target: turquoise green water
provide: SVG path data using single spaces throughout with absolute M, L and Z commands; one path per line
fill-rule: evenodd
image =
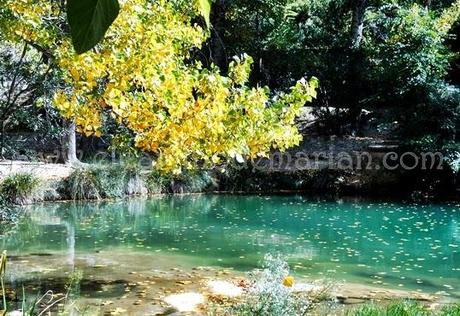
M 75 204 L 69 203 L 46 204 L 32 207 L 29 216 L 24 219 L 15 232 L 0 240 L 0 248 L 7 249 L 12 256 L 24 256 L 29 254 L 66 253 L 73 251 L 78 254 L 93 253 L 99 251 L 128 251 L 144 255 L 151 254 L 153 259 L 163 254 L 180 256 L 182 265 L 189 259 L 191 265 L 200 265 L 230 267 L 244 272 L 256 268 L 265 253 L 281 253 L 288 260 L 296 275 L 314 279 L 323 278 L 402 289 L 420 290 L 432 293 L 442 291 L 453 297 L 460 297 L 460 206 L 455 204 L 425 205 L 409 205 L 382 203 L 313 200 L 294 196 L 185 196 L 116 202 Z

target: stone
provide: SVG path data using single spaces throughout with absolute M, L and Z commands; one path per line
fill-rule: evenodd
M 211 293 L 215 295 L 220 295 L 230 297 L 237 297 L 242 296 L 243 292 L 242 288 L 237 286 L 232 283 L 227 281 L 215 280 L 211 280 L 207 284 Z
M 205 298 L 202 294 L 191 292 L 187 292 L 189 293 L 184 293 L 171 295 L 164 298 L 164 301 L 176 309 L 180 312 L 192 312 L 196 310 L 199 305 L 205 303 Z
M 192 281 L 186 280 L 182 281 L 177 281 L 176 283 L 183 285 L 187 285 L 192 284 Z

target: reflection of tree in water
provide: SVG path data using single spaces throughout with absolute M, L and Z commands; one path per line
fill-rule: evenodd
M 435 206 L 406 205 L 387 203 L 357 203 L 329 201 L 311 201 L 292 197 L 220 196 L 193 195 L 188 196 L 160 197 L 146 200 L 136 199 L 114 202 L 60 203 L 35 206 L 30 210 L 30 215 L 21 222 L 16 232 L 3 242 L 10 250 L 24 252 L 65 251 L 71 263 L 74 253 L 80 251 L 110 250 L 118 247 L 148 251 L 172 251 L 206 260 L 206 264 L 215 264 L 233 267 L 247 265 L 250 270 L 266 252 L 275 251 L 285 255 L 293 262 L 315 261 L 325 268 L 337 265 L 365 265 L 374 268 L 368 272 L 387 272 L 389 276 L 395 266 L 395 260 L 413 269 L 414 274 L 433 268 L 438 274 L 448 276 L 458 267 L 457 243 L 459 213 L 451 211 L 457 207 L 445 205 L 445 210 Z
M 460 222 L 456 220 L 452 220 L 450 229 L 452 232 L 453 240 L 457 242 L 457 243 L 460 242 Z
M 41 230 L 40 228 L 32 218 L 28 216 L 23 216 L 18 223 L 14 225 L 9 227 L 9 231 L 1 236 L 0 237 L 1 249 L 7 249 L 7 245 L 14 245 L 14 249 L 21 249 L 27 245 L 34 237 L 39 235 Z
M 146 237 L 154 230 L 160 230 L 163 236 L 169 236 L 173 237 L 181 234 L 183 227 L 193 226 L 199 218 L 206 217 L 210 210 L 214 209 L 218 197 L 184 196 L 182 197 L 163 197 L 146 200 L 142 199 L 133 199 L 117 202 L 58 203 L 37 205 L 29 210 L 29 215 L 22 219 L 14 232 L 6 238 L 2 239 L 2 244 L 11 249 L 24 249 L 43 246 L 56 250 L 61 249 L 64 244 L 71 243 L 75 238 L 67 234 L 72 231 L 76 231 L 82 241 L 95 240 L 107 245 L 117 244 L 121 241 L 130 241 L 134 236 L 138 239 Z M 76 241 L 77 249 L 80 242 Z M 48 241 L 55 240 L 54 244 Z

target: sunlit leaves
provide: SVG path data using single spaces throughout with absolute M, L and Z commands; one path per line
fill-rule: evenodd
M 103 38 L 108 29 L 118 15 L 120 9 L 118 0 L 67 0 L 67 17 L 71 30 L 72 43 L 77 53 L 81 54 L 95 47 Z M 205 21 L 208 28 L 211 27 L 210 17 L 211 5 L 211 0 L 198 0 L 199 6 L 199 10 Z
M 125 0 L 119 15 L 108 31 L 106 40 L 99 43 L 97 49 L 80 55 L 75 54 L 70 41 L 65 32 L 55 32 L 44 26 L 38 28 L 38 39 L 48 36 L 53 39 L 46 43 L 51 46 L 66 85 L 55 95 L 54 104 L 66 118 L 72 119 L 77 123 L 79 131 L 88 136 L 100 136 L 105 116 L 108 115 L 134 135 L 134 144 L 138 149 L 155 154 L 157 167 L 165 171 L 177 173 L 201 165 L 211 165 L 232 160 L 239 162 L 267 154 L 273 147 L 282 150 L 300 143 L 301 137 L 294 124 L 295 117 L 299 115 L 301 107 L 315 95 L 316 81 L 300 80 L 290 92 L 271 98 L 268 88 L 246 86 L 253 61 L 248 55 L 237 58 L 229 67 L 229 76 L 223 76 L 217 68 L 204 69 L 199 62 L 189 62 L 190 51 L 201 46 L 209 34 L 193 21 L 187 1 L 172 4 L 168 1 Z M 38 23 L 54 19 L 57 12 L 51 10 L 37 15 Z M 31 0 L 24 12 L 34 11 L 37 5 Z M 21 21 L 21 26 L 28 30 L 37 29 L 30 23 Z
M 205 20 L 207 27 L 210 28 L 211 26 L 210 18 L 211 6 L 211 0 L 198 0 L 199 2 L 199 6 L 201 15 L 202 15 Z

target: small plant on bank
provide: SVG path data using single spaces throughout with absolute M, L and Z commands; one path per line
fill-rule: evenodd
M 146 175 L 145 180 L 146 185 L 149 194 L 160 194 L 166 191 L 169 184 L 169 179 L 163 176 L 158 172 L 154 170 L 153 170 Z
M 124 166 L 123 175 L 124 173 L 124 183 L 125 185 L 124 190 L 124 194 L 129 196 L 138 195 L 147 195 L 149 192 L 148 188 L 147 181 L 142 173 L 141 167 L 136 163 L 129 163 Z
M 86 166 L 75 170 L 65 182 L 64 186 L 67 193 L 72 200 L 91 200 L 109 198 L 122 198 L 128 196 L 168 193 L 196 193 L 207 192 L 218 186 L 212 172 L 207 170 L 188 171 L 178 175 L 160 173 L 156 169 L 148 172 L 142 170 L 139 165 L 132 163 L 125 164 L 98 164 Z
M 68 189 L 70 196 L 73 200 L 83 200 L 100 199 L 101 197 L 98 187 L 97 180 L 94 173 L 91 169 L 81 168 L 83 169 L 78 169 L 73 172 L 66 181 L 66 189 Z
M 460 316 L 460 303 L 456 303 L 458 304 L 449 305 L 445 306 L 441 309 L 440 314 L 439 316 Z
M 252 315 L 269 316 L 289 316 L 306 315 L 312 306 L 309 297 L 304 293 L 296 293 L 292 287 L 294 280 L 289 274 L 289 266 L 281 257 L 268 254 L 264 259 L 264 264 L 262 270 L 251 273 L 250 278 L 250 285 L 241 302 L 229 308 L 228 315 L 248 316 Z
M 35 176 L 31 174 L 25 173 L 16 173 L 18 174 L 11 175 L 7 177 L 1 182 L 0 187 L 0 197 L 8 203 L 19 204 L 26 204 L 36 200 L 40 199 L 40 191 L 39 193 L 40 180 Z
M 211 188 L 216 186 L 215 180 L 212 176 L 210 171 L 204 170 L 196 170 L 194 171 L 186 171 L 179 175 L 173 176 L 170 179 L 170 189 L 171 193 L 199 193 L 207 191 Z
M 146 179 L 145 181 L 150 194 L 169 193 L 176 193 L 180 194 L 187 193 L 198 193 L 205 192 L 217 187 L 216 181 L 211 171 L 204 170 L 186 171 L 179 175 L 167 174 L 163 174 L 155 170 L 154 170 L 146 175 Z

